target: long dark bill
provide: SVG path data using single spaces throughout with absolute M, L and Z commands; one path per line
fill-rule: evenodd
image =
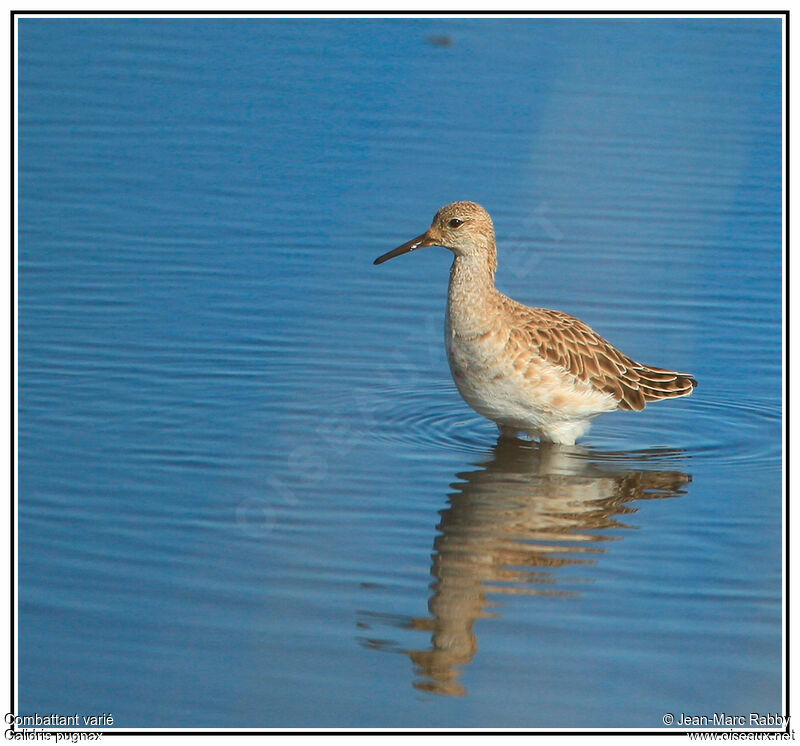
M 393 258 L 413 251 L 420 248 L 436 245 L 436 242 L 426 233 L 419 236 L 377 258 L 374 262 L 375 266 Z

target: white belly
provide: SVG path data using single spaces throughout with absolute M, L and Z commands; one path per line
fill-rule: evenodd
M 455 334 L 449 319 L 446 325 L 446 345 L 451 372 L 461 395 L 472 408 L 505 429 L 521 431 L 559 443 L 571 443 L 588 429 L 592 416 L 617 408 L 617 402 L 610 396 L 577 379 L 561 368 L 542 360 L 530 352 L 507 354 L 503 331 L 468 336 Z

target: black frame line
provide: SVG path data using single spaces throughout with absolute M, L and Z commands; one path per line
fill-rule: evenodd
M 15 601 L 16 581 L 15 538 L 16 503 L 15 499 L 16 407 L 17 382 L 14 373 L 18 359 L 15 284 L 16 266 L 14 249 L 17 237 L 15 179 L 16 174 L 15 149 L 18 137 L 15 105 L 17 62 L 15 55 L 17 16 L 232 16 L 245 15 L 253 17 L 307 16 L 330 17 L 346 15 L 356 17 L 370 15 L 389 16 L 400 15 L 424 17 L 433 16 L 557 16 L 561 17 L 606 16 L 782 16 L 784 29 L 783 70 L 784 93 L 782 122 L 785 142 L 782 162 L 784 181 L 783 209 L 784 243 L 785 315 L 783 321 L 783 343 L 785 362 L 782 373 L 785 407 L 782 416 L 785 449 L 782 455 L 785 478 L 784 544 L 785 644 L 784 664 L 785 678 L 783 715 L 788 713 L 790 701 L 790 565 L 789 444 L 788 414 L 790 398 L 789 301 L 790 174 L 789 169 L 790 141 L 790 10 L 612 10 L 574 11 L 552 10 L 530 11 L 509 10 L 475 11 L 430 10 L 336 10 L 267 11 L 147 10 L 10 10 L 10 17 L 10 358 L 10 665 L 10 695 L 8 713 L 15 712 L 16 689 L 15 624 L 17 620 Z M 528 729 L 500 730 L 393 729 L 389 730 L 306 729 L 224 730 L 121 730 L 99 731 L 58 729 L 48 730 L 34 729 L 39 733 L 99 732 L 115 736 L 176 736 L 379 735 L 485 735 L 628 736 L 669 736 L 697 734 L 728 734 L 730 730 L 551 730 Z M 782 731 L 749 730 L 745 733 L 778 733 Z M 13 723 L 9 730 L 13 733 L 29 730 L 16 731 Z M 784 733 L 790 733 L 789 722 Z

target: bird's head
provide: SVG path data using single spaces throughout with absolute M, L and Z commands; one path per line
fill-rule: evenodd
M 494 226 L 490 215 L 482 206 L 474 202 L 460 201 L 445 205 L 436 214 L 428 230 L 423 234 L 376 259 L 374 263 L 379 264 L 406 253 L 428 246 L 441 246 L 448 249 L 457 257 L 466 257 L 486 260 L 494 273 L 497 266 Z

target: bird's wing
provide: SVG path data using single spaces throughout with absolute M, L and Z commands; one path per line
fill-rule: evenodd
M 697 382 L 691 375 L 644 365 L 634 361 L 604 339 L 585 323 L 567 313 L 539 308 L 529 308 L 514 302 L 512 312 L 515 317 L 514 334 L 525 337 L 517 342 L 522 342 L 537 350 L 542 358 L 560 367 L 577 378 L 590 383 L 598 389 L 612 395 L 618 402 L 621 409 L 642 410 L 647 402 L 691 394 Z

